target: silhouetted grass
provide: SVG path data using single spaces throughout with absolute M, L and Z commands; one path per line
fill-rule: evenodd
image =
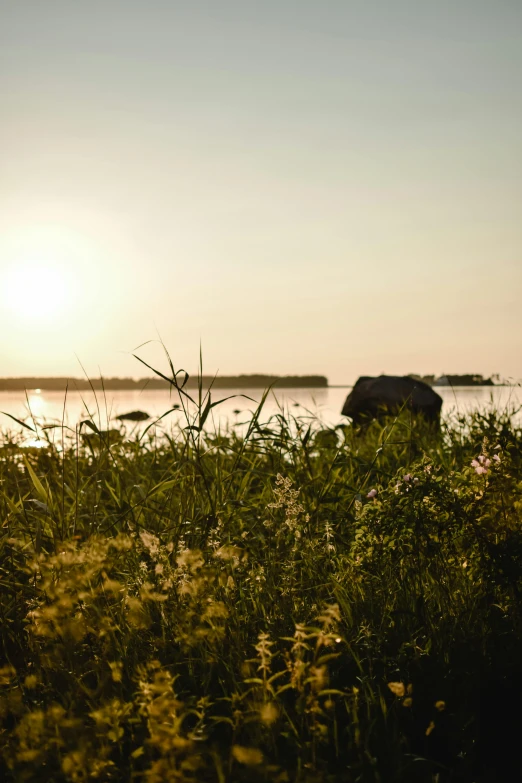
M 155 429 L 120 429 L 120 437 L 104 435 L 93 422 L 65 435 L 63 445 L 24 450 L 13 436 L 0 446 L 0 494 L 3 525 L 0 544 L 1 669 L 0 673 L 1 773 L 5 781 L 333 781 L 500 781 L 517 779 L 520 728 L 522 543 L 522 434 L 506 413 L 475 414 L 445 423 L 440 434 L 408 417 L 356 429 L 348 425 L 327 430 L 311 418 L 281 413 L 264 422 L 261 406 L 241 432 L 212 430 L 213 392 L 190 395 L 171 365 L 168 375 L 187 419 L 169 434 L 158 435 Z

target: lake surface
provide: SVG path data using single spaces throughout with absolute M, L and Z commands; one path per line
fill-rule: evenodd
M 119 424 L 114 420 L 117 415 L 138 409 L 146 412 L 156 419 L 179 402 L 179 397 L 164 390 L 125 391 L 109 391 L 105 393 L 69 392 L 66 399 L 64 393 L 30 390 L 25 398 L 24 392 L 0 392 L 0 411 L 10 414 L 32 426 L 65 421 L 73 429 L 82 419 L 91 418 L 102 430 Z M 339 414 L 351 387 L 283 389 L 270 393 L 265 403 L 261 419 L 265 421 L 282 410 L 294 416 L 317 416 L 325 425 L 334 426 L 346 420 Z M 485 410 L 492 405 L 503 410 L 522 406 L 522 388 L 515 387 L 466 387 L 452 388 L 436 387 L 443 400 L 443 416 L 455 411 L 463 413 L 476 409 Z M 232 425 L 240 426 L 249 419 L 262 395 L 261 389 L 217 390 L 212 392 L 212 402 L 237 394 L 213 408 L 208 421 L 209 425 L 223 428 Z M 175 411 L 161 421 L 160 426 L 168 432 L 176 423 L 185 421 L 182 411 Z M 0 415 L 0 429 L 31 434 L 5 415 Z M 145 426 L 127 422 L 127 429 Z M 189 390 L 192 396 L 197 395 L 197 390 Z

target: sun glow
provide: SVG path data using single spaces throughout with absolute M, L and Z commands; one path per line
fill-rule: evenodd
M 58 266 L 47 263 L 21 263 L 14 265 L 7 271 L 3 286 L 5 305 L 23 321 L 37 321 L 43 323 L 49 323 L 54 322 L 62 316 L 70 303 L 72 293 L 66 272 Z

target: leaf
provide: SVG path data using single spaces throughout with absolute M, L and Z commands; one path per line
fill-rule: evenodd
M 20 508 L 18 504 L 15 504 L 13 500 L 4 492 L 3 491 L 2 495 L 12 513 L 17 514 L 22 513 L 22 511 L 21 506 Z
M 348 695 L 344 691 L 336 689 L 322 689 L 318 694 L 319 696 L 334 695 L 344 696 Z
M 66 429 L 72 432 L 74 432 L 71 427 L 69 427 L 66 425 L 62 423 L 58 424 L 52 424 L 44 425 L 39 428 L 42 430 L 46 430 L 58 428 L 62 429 Z
M 50 514 L 50 510 L 49 506 L 45 503 L 39 500 L 35 499 L 30 499 L 26 502 L 33 504 L 35 508 L 45 513 Z
M 83 425 L 84 425 L 88 427 L 96 433 L 96 434 L 101 435 L 100 431 L 98 428 L 95 423 L 90 420 L 86 419 L 85 419 L 80 422 L 79 429 L 80 432 Z
M 306 447 L 311 435 L 312 425 L 311 427 L 311 423 L 308 427 L 307 431 L 304 436 L 302 440 L 302 447 Z
M 167 480 L 158 484 L 152 488 L 152 490 L 148 493 L 147 498 L 150 498 L 155 495 L 161 493 L 165 492 L 170 489 L 174 486 L 179 483 L 179 479 L 170 479 L 172 480 Z
M 287 669 L 283 671 L 277 672 L 266 681 L 270 684 L 272 684 L 275 680 L 280 678 L 280 677 L 288 674 L 288 673 Z
M 42 501 L 47 502 L 49 493 L 45 489 L 32 467 L 24 454 L 24 462 L 27 469 L 36 492 L 39 496 Z
M 150 370 L 173 386 L 182 394 L 195 404 L 194 400 L 183 390 L 183 386 L 184 386 L 188 379 L 188 374 L 186 373 L 186 377 L 184 382 L 182 386 L 179 385 L 176 377 L 170 378 L 154 368 L 138 356 L 135 354 L 133 354 L 134 357 Z M 184 371 L 178 371 L 181 372 L 186 372 Z
M 29 430 L 34 433 L 36 433 L 36 430 L 32 427 L 14 416 L 6 412 L 0 411 L 2 414 L 7 416 L 23 427 Z
M 321 664 L 333 659 L 340 657 L 340 653 L 329 653 L 331 654 L 326 654 L 322 656 L 317 659 L 317 664 Z
M 197 426 L 198 431 L 201 431 L 213 405 L 211 403 L 211 396 L 209 391 L 208 400 L 204 410 L 200 417 L 198 428 Z
M 275 690 L 275 694 L 277 698 L 279 695 L 288 690 L 294 688 L 294 685 L 292 683 L 288 683 Z
M 185 373 L 185 377 L 179 389 L 183 389 L 185 385 L 186 385 L 188 381 L 190 376 L 189 375 L 185 370 L 179 370 L 178 372 L 174 374 L 174 378 L 175 376 L 177 381 L 177 375 L 181 373 Z
M 41 551 L 42 531 L 41 521 L 38 517 L 36 523 L 35 546 L 35 550 L 38 555 Z
M 150 423 L 144 430 L 139 438 L 139 442 L 141 442 L 148 431 L 154 426 L 161 420 L 171 413 L 179 410 L 179 408 L 173 407 L 167 411 L 159 417 Z

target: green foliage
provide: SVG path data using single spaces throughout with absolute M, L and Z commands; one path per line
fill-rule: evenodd
M 488 733 L 511 709 L 509 687 L 520 685 L 522 628 L 522 434 L 506 413 L 475 414 L 445 424 L 441 433 L 408 418 L 372 424 L 361 431 L 348 426 L 326 429 L 316 420 L 281 414 L 264 423 L 259 409 L 245 432 L 208 430 L 214 403 L 201 393 L 194 400 L 174 381 L 189 420 L 171 435 L 148 432 L 107 438 L 93 426 L 88 438 L 64 433 L 64 448 L 25 449 L 7 435 L 0 449 L 0 640 L 0 774 L 5 781 L 307 781 L 502 781 L 510 748 L 488 749 Z

